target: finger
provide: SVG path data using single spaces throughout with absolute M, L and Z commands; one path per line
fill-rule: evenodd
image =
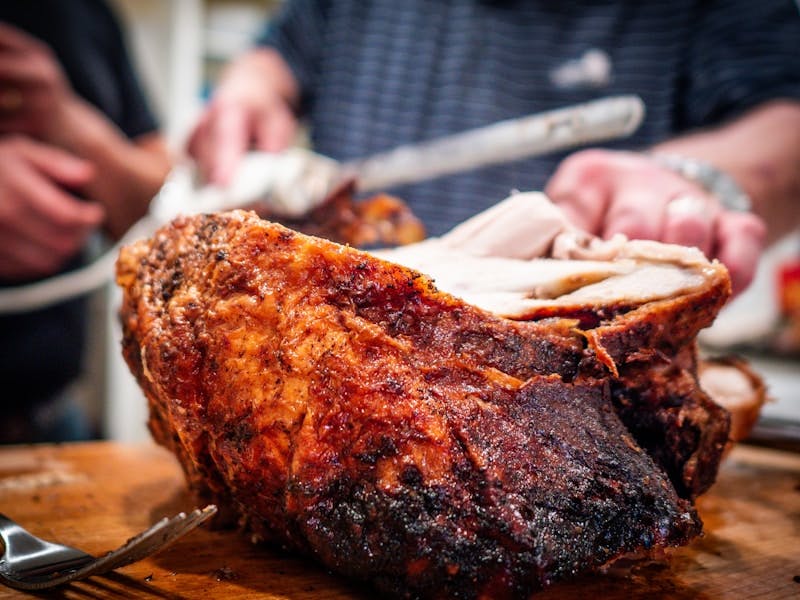
M 68 226 L 60 225 L 44 216 L 26 200 L 22 198 L 22 202 L 18 203 L 19 219 L 14 221 L 15 232 L 21 239 L 25 239 L 46 251 L 50 254 L 56 256 L 68 257 L 74 255 L 89 235 L 99 224 L 72 224 Z
M 297 126 L 297 121 L 293 114 L 286 108 L 278 108 L 269 117 L 265 116 L 261 118 L 256 129 L 256 147 L 267 152 L 278 152 L 284 150 L 290 145 L 296 134 Z
M 715 253 L 717 258 L 728 268 L 731 278 L 734 296 L 747 289 L 755 274 L 760 257 L 765 246 L 766 236 L 766 227 L 762 220 L 753 214 L 730 211 L 724 211 L 717 220 L 717 247 Z
M 192 132 L 186 145 L 186 151 L 196 162 L 202 180 L 207 181 L 209 178 L 212 162 L 209 150 L 210 146 L 209 141 L 209 113 L 205 112 L 199 119 Z
M 569 194 L 560 194 L 554 197 L 547 194 L 563 211 L 568 220 L 575 226 L 593 234 L 601 233 L 603 221 L 608 204 L 608 194 L 605 188 L 588 185 L 574 190 Z
M 104 211 L 100 205 L 82 201 L 72 196 L 53 182 L 75 181 L 70 169 L 77 166 L 72 164 L 54 166 L 57 161 L 38 171 L 35 163 L 29 168 L 20 168 L 9 175 L 9 185 L 15 189 L 32 216 L 41 221 L 52 224 L 55 228 L 69 230 L 76 229 L 81 231 L 99 226 L 104 218 Z M 49 178 L 48 174 L 57 173 L 60 177 Z M 37 154 L 37 160 L 43 158 Z
M 32 86 L 42 79 L 43 75 L 41 68 L 41 62 L 36 60 L 24 60 L 16 55 L 7 53 L 0 55 L 0 84 L 4 87 L 11 85 L 13 86 L 27 88 Z
M 584 151 L 572 155 L 562 162 L 546 186 L 545 191 L 549 198 L 561 207 L 576 226 L 595 234 L 600 233 L 608 206 L 610 189 L 608 185 L 607 169 L 603 168 L 608 159 L 604 153 L 593 151 Z
M 73 256 L 80 246 L 76 244 L 72 251 L 63 253 L 57 252 L 25 236 L 24 232 L 3 228 L 0 232 L 3 248 L 3 260 L 0 269 L 0 276 L 10 279 L 26 279 L 48 275 L 57 271 L 69 258 Z
M 661 239 L 663 217 L 666 202 L 660 194 L 648 191 L 646 187 L 635 185 L 617 187 L 610 200 L 602 233 L 603 237 L 610 238 L 619 233 L 623 234 L 630 239 L 640 239 L 657 240 Z
M 24 241 L 59 261 L 75 254 L 87 237 L 103 221 L 104 211 L 98 205 L 82 202 L 71 196 L 34 169 L 24 164 L 6 175 L 2 224 L 6 233 L 4 238 Z M 47 263 L 42 267 L 46 270 L 53 264 Z M 37 264 L 43 265 L 43 260 L 37 260 Z
M 79 200 L 57 187 L 36 181 L 29 189 L 27 197 L 31 210 L 41 218 L 59 229 L 82 231 L 91 230 L 101 225 L 105 219 L 105 212 L 102 206 L 98 203 Z
M 31 133 L 34 128 L 35 123 L 30 112 L 23 110 L 11 108 L 17 100 L 8 101 L 9 96 L 5 96 L 0 92 L 0 135 L 8 135 L 21 134 L 26 135 Z M 8 92 L 10 95 L 14 92 Z
M 42 43 L 23 31 L 6 23 L 0 22 L 0 49 L 15 50 L 23 50 L 32 46 L 38 46 Z
M 715 236 L 714 223 L 719 212 L 713 199 L 704 194 L 690 192 L 677 195 L 667 203 L 664 214 L 662 241 L 669 243 L 697 247 L 707 256 L 711 256 Z
M 220 107 L 211 122 L 211 141 L 212 139 L 210 178 L 211 182 L 221 185 L 226 185 L 230 182 L 241 159 L 248 149 L 251 136 L 249 119 L 246 111 L 238 106 Z
M 67 187 L 77 187 L 87 184 L 96 173 L 91 162 L 87 161 L 56 147 L 26 139 L 21 139 L 18 146 L 20 154 L 39 172 L 49 178 Z
M 79 201 L 66 194 L 55 195 L 45 198 L 40 197 L 33 200 L 28 204 L 30 218 L 29 231 L 30 238 L 57 253 L 69 253 L 82 244 L 91 232 L 97 229 L 105 222 L 106 216 L 105 209 L 99 203 Z
M 199 117 L 193 127 L 186 144 L 186 152 L 196 160 L 200 160 L 200 156 L 207 145 L 206 140 L 209 134 L 209 129 L 208 125 L 210 117 L 210 111 L 206 109 Z

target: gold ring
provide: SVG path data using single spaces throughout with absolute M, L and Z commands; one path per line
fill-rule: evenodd
M 16 88 L 9 88 L 0 92 L 0 110 L 8 112 L 13 112 L 19 110 L 23 105 L 24 98 L 22 92 Z

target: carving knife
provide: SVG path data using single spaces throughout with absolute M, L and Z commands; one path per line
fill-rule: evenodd
M 644 116 L 644 104 L 638 96 L 615 96 L 569 107 L 499 122 L 491 125 L 424 142 L 402 146 L 364 159 L 345 163 L 341 167 L 342 173 L 355 179 L 356 190 L 364 192 L 376 191 L 402 184 L 413 183 L 489 165 L 498 164 L 551 153 L 569 148 L 628 136 L 638 128 Z
M 340 162 L 302 148 L 293 148 L 280 153 L 251 152 L 244 157 L 230 186 L 223 188 L 194 184 L 189 207 L 184 201 L 171 206 L 182 194 L 159 194 L 150 209 L 164 222 L 179 212 L 190 210 L 197 212 L 218 210 L 264 203 L 270 212 L 287 217 L 300 217 L 324 201 L 330 193 L 346 183 L 354 183 L 356 193 L 382 191 L 401 184 L 414 183 L 476 168 L 555 152 L 574 147 L 625 137 L 633 133 L 643 121 L 645 105 L 637 95 L 610 97 L 568 107 L 508 120 L 436 139 L 405 145 L 361 159 Z

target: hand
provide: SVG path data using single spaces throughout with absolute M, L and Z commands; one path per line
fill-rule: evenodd
M 93 170 L 90 164 L 58 149 L 21 136 L 0 136 L 0 252 L 0 277 L 9 280 L 21 280 L 53 274 L 83 246 L 89 234 L 103 221 L 104 211 L 99 205 L 82 201 L 65 190 L 83 185 L 92 177 Z
M 623 233 L 630 239 L 647 239 L 697 247 L 709 257 L 718 258 L 729 270 L 735 295 L 744 290 L 753 278 L 765 242 L 766 230 L 762 220 L 753 214 L 725 210 L 716 198 L 698 185 L 660 166 L 644 154 L 598 150 L 587 150 L 573 154 L 562 162 L 544 190 L 552 200 L 561 206 L 573 223 L 593 234 L 608 238 L 617 233 Z
M 64 109 L 74 97 L 71 87 L 54 55 L 47 45 L 20 30 L 0 22 L 0 133 L 21 133 L 45 140 L 56 129 Z
M 281 93 L 282 86 L 279 82 L 287 77 L 288 68 L 281 64 L 275 65 L 276 57 L 264 51 L 256 51 L 233 64 L 223 76 L 221 83 L 190 137 L 187 152 L 197 160 L 202 175 L 212 183 L 224 185 L 229 183 L 242 156 L 251 148 L 271 152 L 283 150 L 290 144 L 296 134 L 298 123 L 285 92 Z

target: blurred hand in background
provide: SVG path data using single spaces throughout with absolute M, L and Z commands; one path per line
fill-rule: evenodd
M 81 200 L 68 190 L 84 186 L 94 175 L 92 164 L 62 150 L 22 136 L 7 135 L 0 138 L 0 245 L 4 257 L 0 264 L 0 278 L 10 280 L 27 280 L 56 272 L 83 247 L 89 235 L 101 225 L 106 215 L 100 204 Z
M 113 12 L 100 0 L 5 0 L 0 3 L 0 287 L 17 286 L 74 269 L 85 262 L 85 245 L 91 234 L 102 231 L 113 239 L 122 236 L 147 210 L 150 200 L 161 186 L 171 162 L 157 122 L 147 104 L 126 51 L 123 32 Z M 85 439 L 93 435 L 93 427 L 70 385 L 82 375 L 89 311 L 85 296 L 41 308 L 0 315 L 0 380 L 4 383 L 3 419 L 0 423 L 0 444 Z
M 270 49 L 261 49 L 247 53 L 228 66 L 212 99 L 199 120 L 189 140 L 188 151 L 197 161 L 202 174 L 211 183 L 223 185 L 229 183 L 243 155 L 251 149 L 275 152 L 285 149 L 292 143 L 297 133 L 298 123 L 296 112 L 298 97 L 297 85 L 288 68 L 276 52 Z

